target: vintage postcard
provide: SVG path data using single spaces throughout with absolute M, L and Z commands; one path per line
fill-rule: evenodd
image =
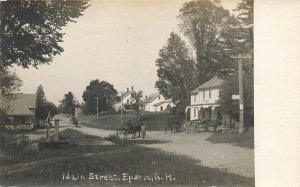
M 256 118 L 254 92 L 255 68 L 254 37 L 255 33 L 254 16 L 254 0 L 82 0 L 71 1 L 47 0 L 8 0 L 0 2 L 0 95 L 0 186 L 255 186 L 256 180 L 254 135 Z

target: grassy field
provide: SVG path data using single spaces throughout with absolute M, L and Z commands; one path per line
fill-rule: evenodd
M 205 140 L 212 142 L 213 143 L 230 143 L 237 146 L 254 149 L 254 127 L 250 128 L 245 132 L 241 134 L 240 135 L 237 131 L 237 129 L 228 131 L 229 132 L 221 133 L 216 133 L 211 136 Z
M 116 129 L 121 127 L 121 119 L 120 114 L 115 114 L 111 115 L 107 115 L 99 116 L 98 120 L 95 115 L 85 115 L 78 117 L 80 125 L 84 125 L 90 127 L 103 129 L 112 130 L 116 130 Z M 164 130 L 164 128 L 168 126 L 168 116 L 171 114 L 164 112 L 144 112 L 140 114 L 140 122 L 144 123 L 146 126 L 148 131 L 149 130 Z M 124 113 L 123 116 L 123 126 L 130 120 L 135 120 L 138 118 L 137 117 L 136 113 Z
M 1 156 L 0 185 L 7 186 L 11 185 L 36 186 L 97 186 L 101 185 L 110 186 L 150 186 L 155 185 L 206 186 L 254 186 L 254 179 L 242 177 L 222 171 L 197 165 L 195 161 L 187 157 L 170 154 L 154 149 L 146 148 L 139 146 L 137 141 L 133 144 L 125 141 L 114 145 L 104 145 L 100 143 L 106 140 L 102 138 L 86 135 L 74 130 L 65 130 L 60 135 L 62 143 L 40 143 L 40 151 L 24 152 L 23 149 L 26 144 L 19 145 L 18 149 L 12 150 L 4 146 L 1 151 Z M 130 176 L 134 177 L 129 182 Z M 95 178 L 97 173 L 98 179 Z M 100 176 L 103 176 L 100 181 Z

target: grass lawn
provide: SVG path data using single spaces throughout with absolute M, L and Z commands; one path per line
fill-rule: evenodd
M 216 169 L 195 165 L 196 161 L 184 156 L 180 156 L 163 152 L 156 149 L 140 147 L 136 141 L 134 144 L 125 142 L 113 145 L 95 145 L 95 142 L 105 141 L 101 138 L 86 135 L 74 130 L 66 130 L 61 133 L 61 140 L 65 143 L 58 144 L 50 143 L 52 144 L 41 143 L 39 152 L 23 153 L 21 145 L 18 151 L 7 150 L 5 146 L 1 151 L 5 156 L 1 160 L 0 181 L 0 185 L 7 186 L 11 185 L 36 186 L 97 186 L 101 185 L 110 186 L 150 186 L 155 185 L 206 186 L 254 186 L 254 179 L 239 176 Z M 102 176 L 101 180 L 97 179 L 95 175 Z M 80 177 L 76 180 L 72 180 L 72 174 L 74 178 Z M 131 176 L 137 180 L 131 179 L 129 184 Z
M 79 117 L 79 121 L 80 125 L 84 125 L 90 127 L 103 129 L 112 130 L 116 130 L 116 129 L 121 127 L 121 119 L 120 114 L 115 114 L 111 115 L 107 115 L 99 116 L 98 120 L 95 115 L 84 115 Z M 149 130 L 164 130 L 164 128 L 168 126 L 168 117 L 170 114 L 166 112 L 144 112 L 140 114 L 140 122 L 144 123 L 146 126 L 148 131 Z M 125 123 L 131 120 L 137 119 L 137 114 L 135 113 L 124 113 L 123 116 L 123 126 L 125 126 Z
M 237 146 L 254 149 L 254 128 L 252 127 L 245 132 L 241 134 L 238 133 L 236 129 L 235 130 L 231 130 L 227 132 L 223 133 L 216 133 L 211 136 L 205 140 L 212 142 L 213 143 L 230 143 Z

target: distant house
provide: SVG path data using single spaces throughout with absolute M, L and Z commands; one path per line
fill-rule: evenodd
M 75 110 L 75 116 L 81 115 L 82 113 L 82 109 L 80 107 L 76 107 Z
M 144 106 L 144 111 L 155 112 L 165 111 L 169 107 L 173 107 L 174 105 L 171 101 L 166 99 L 159 93 L 154 93 L 147 96 L 145 97 L 143 102 Z
M 224 124 L 229 124 L 229 118 L 227 114 L 222 114 L 219 109 L 220 105 L 218 104 L 220 93 L 221 88 L 225 82 L 224 80 L 219 78 L 216 76 L 204 83 L 192 91 L 190 93 L 191 97 L 190 99 L 191 103 L 190 105 L 186 107 L 186 110 L 189 120 L 199 120 L 210 119 L 214 120 L 218 119 L 222 120 L 223 125 Z
M 6 115 L 13 119 L 13 124 L 20 124 L 29 125 L 34 123 L 35 121 L 36 98 L 36 97 L 36 94 L 19 94 L 10 100 L 6 109 Z
M 123 108 L 125 110 L 132 110 L 132 102 L 133 100 L 132 93 L 136 92 L 134 91 L 134 87 L 132 85 L 131 89 L 131 91 L 128 87 L 126 92 L 119 92 L 118 95 L 120 97 L 120 101 L 119 101 L 113 105 L 114 109 L 117 111 L 122 109 Z
M 0 95 L 0 112 L 1 112 L 5 113 L 6 111 L 7 105 L 8 107 L 9 100 L 4 97 Z

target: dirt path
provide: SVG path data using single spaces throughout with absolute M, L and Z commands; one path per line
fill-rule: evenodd
M 149 139 L 162 140 L 167 141 L 163 143 L 142 145 L 144 146 L 153 148 L 157 148 L 167 152 L 189 156 L 197 160 L 200 160 L 199 164 L 210 167 L 214 168 L 218 168 L 226 171 L 232 173 L 237 174 L 243 176 L 254 178 L 254 150 L 239 147 L 228 144 L 213 144 L 204 140 L 212 134 L 208 133 L 185 133 L 167 134 L 164 132 L 148 132 Z
M 222 169 L 228 172 L 243 176 L 254 178 L 254 150 L 239 147 L 228 144 L 213 144 L 204 140 L 212 134 L 206 133 L 194 134 L 180 133 L 172 134 L 159 131 L 151 131 L 147 133 L 146 140 L 161 140 L 162 143 L 148 144 L 139 144 L 142 146 L 160 149 L 164 151 L 173 153 L 188 156 L 194 159 L 199 160 L 199 164 L 209 167 Z M 114 131 L 103 130 L 85 127 L 76 129 L 84 133 L 100 136 L 104 137 L 114 133 Z
M 252 149 L 243 148 L 231 145 L 232 144 L 213 144 L 204 140 L 212 134 L 208 133 L 178 133 L 172 134 L 159 131 L 148 131 L 147 134 L 146 139 L 151 140 L 163 140 L 159 143 L 149 144 L 139 144 L 142 146 L 160 149 L 164 151 L 187 156 L 200 161 L 198 164 L 209 167 L 214 168 L 218 168 L 226 171 L 232 173 L 243 176 L 254 178 L 254 150 Z M 68 118 L 60 122 L 60 131 L 68 128 L 72 128 L 80 131 L 86 134 L 94 135 L 96 136 L 105 137 L 115 133 L 114 131 L 91 128 L 83 126 L 77 128 L 69 124 Z

